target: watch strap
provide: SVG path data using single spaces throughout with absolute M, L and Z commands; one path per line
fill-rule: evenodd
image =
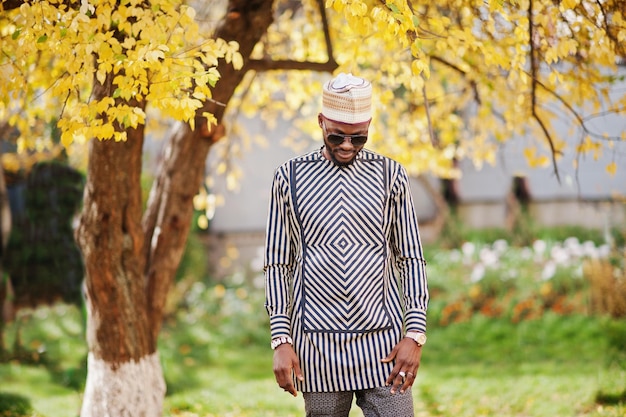
M 293 341 L 291 337 L 287 336 L 279 336 L 281 337 L 274 338 L 271 342 L 271 348 L 274 349 L 283 344 L 288 343 L 293 345 Z

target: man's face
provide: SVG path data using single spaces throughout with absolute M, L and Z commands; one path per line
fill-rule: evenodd
M 324 155 L 338 165 L 345 166 L 350 164 L 364 145 L 367 140 L 368 132 L 370 121 L 354 124 L 350 124 L 333 121 L 324 117 L 321 113 L 318 116 L 318 123 L 322 130 L 324 138 L 325 150 Z

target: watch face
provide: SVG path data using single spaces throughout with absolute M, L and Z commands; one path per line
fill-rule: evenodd
M 417 343 L 420 345 L 424 345 L 426 342 L 427 338 L 425 334 L 413 331 L 409 332 L 407 332 L 406 336 L 412 339 Z
M 420 345 L 424 345 L 426 342 L 427 338 L 425 334 L 421 333 L 416 333 L 412 335 L 412 338 Z

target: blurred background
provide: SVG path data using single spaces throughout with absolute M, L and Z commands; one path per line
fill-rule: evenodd
M 626 177 L 604 181 L 591 165 L 582 184 L 559 183 L 546 172 L 509 169 L 510 164 L 478 170 L 469 169 L 460 181 L 414 178 L 412 192 L 419 214 L 430 286 L 429 339 L 414 392 L 419 416 L 623 416 L 626 410 L 626 304 L 624 202 L 615 196 L 626 194 Z M 302 399 L 286 396 L 273 382 L 267 317 L 264 308 L 262 247 L 270 181 L 274 167 L 296 153 L 292 148 L 255 148 L 245 153 L 239 165 L 246 171 L 234 187 L 227 187 L 226 175 L 215 175 L 210 192 L 198 199 L 187 247 L 166 307 L 166 319 L 160 341 L 160 352 L 168 389 L 165 416 L 302 416 Z M 27 169 L 5 169 L 7 193 L 12 215 L 12 228 L 3 256 L 3 319 L 0 370 L 0 408 L 6 416 L 78 416 L 86 374 L 85 317 L 81 294 L 83 266 L 73 239 L 73 221 L 80 206 L 84 177 L 60 156 L 38 160 Z M 258 121 L 243 120 L 269 137 L 279 134 Z M 449 211 L 445 221 L 437 220 L 440 203 Z M 312 150 L 319 145 L 319 138 L 307 138 Z M 146 172 L 150 172 L 150 158 L 146 158 Z M 516 152 L 508 156 L 514 165 Z M 8 149 L 4 154 L 19 158 Z
M 615 0 L 515 1 L 226 0 L 89 2 L 35 2 L 7 0 L 0 7 L 0 158 L 0 417 L 75 417 L 86 399 L 105 398 L 111 386 L 128 388 L 127 398 L 149 397 L 160 408 L 160 392 L 145 392 L 160 382 L 156 367 L 134 379 L 121 371 L 103 383 L 88 354 L 106 352 L 105 365 L 124 370 L 130 358 L 152 358 L 156 344 L 166 386 L 162 415 L 173 417 L 287 417 L 304 415 L 302 398 L 287 395 L 274 382 L 268 320 L 264 307 L 263 245 L 269 193 L 274 169 L 289 158 L 322 146 L 317 118 L 322 83 L 338 72 L 353 72 L 372 81 L 374 96 L 368 148 L 399 160 L 408 171 L 426 257 L 431 299 L 428 314 L 428 339 L 413 392 L 417 416 L 470 417 L 626 417 L 626 63 L 624 2 Z M 127 242 L 152 249 L 128 257 Z M 84 287 L 92 289 L 91 308 L 87 312 Z M 87 342 L 87 323 L 101 331 Z M 149 309 L 164 300 L 164 310 Z M 355 406 L 350 417 L 362 415 Z

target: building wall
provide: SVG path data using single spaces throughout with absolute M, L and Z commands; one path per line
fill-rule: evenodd
M 626 206 L 623 202 L 600 201 L 553 200 L 546 200 L 530 203 L 530 212 L 536 224 L 548 227 L 563 226 L 582 226 L 593 229 L 603 229 L 607 227 L 618 227 L 626 225 Z M 507 224 L 509 209 L 505 202 L 494 201 L 490 202 L 474 202 L 460 205 L 458 209 L 460 218 L 467 227 L 472 229 L 493 228 L 504 228 Z

